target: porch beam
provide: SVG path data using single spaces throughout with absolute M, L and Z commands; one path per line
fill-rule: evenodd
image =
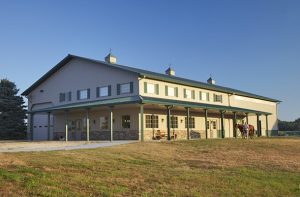
M 171 138 L 170 135 L 170 129 L 171 131 L 170 127 L 171 127 L 170 121 L 170 117 L 171 111 L 170 113 L 171 109 L 171 106 L 166 106 L 167 110 L 167 138 L 170 143 Z
M 140 127 L 141 136 L 141 140 L 143 143 L 144 139 L 144 105 L 142 104 L 140 104 L 140 125 L 141 129 Z
M 221 113 L 221 132 L 222 136 L 220 137 L 225 138 L 224 129 L 224 111 L 219 112 Z
M 260 130 L 259 117 L 261 115 L 257 114 L 256 113 L 257 117 L 257 136 L 260 137 L 261 135 Z
M 208 115 L 208 110 L 206 109 L 204 109 L 205 113 L 205 131 L 206 139 L 208 139 L 208 125 L 207 123 L 208 119 L 207 121 Z
M 187 122 L 186 120 L 187 126 L 187 138 L 189 141 L 190 137 L 190 127 L 189 129 L 190 125 L 189 126 L 190 122 L 190 108 L 188 107 L 186 107 L 186 114 Z
M 68 111 L 65 111 L 65 141 L 68 142 Z
M 34 124 L 33 126 L 34 122 L 34 113 L 31 113 L 30 116 L 30 130 L 29 128 L 30 132 L 30 138 L 29 138 L 32 142 L 33 140 L 33 132 Z
M 237 135 L 237 128 L 236 127 L 237 122 L 236 118 L 237 120 L 237 116 L 236 112 L 233 112 L 233 137 L 235 137 L 236 139 Z
M 90 126 L 89 113 L 89 109 L 87 109 L 86 112 L 86 130 L 87 138 L 86 139 L 89 143 L 90 138 L 89 134 L 90 136 Z
M 48 123 L 47 127 L 48 125 L 47 130 L 48 128 L 47 132 L 48 136 L 48 140 L 50 140 L 50 125 L 51 127 L 50 121 L 50 117 L 51 113 L 49 112 L 47 113 L 48 117 Z
M 112 143 L 113 139 L 113 106 L 110 106 L 110 120 L 109 118 L 110 124 L 110 140 Z
M 264 115 L 266 116 L 266 133 L 267 137 L 271 137 L 269 135 L 268 120 L 268 114 Z

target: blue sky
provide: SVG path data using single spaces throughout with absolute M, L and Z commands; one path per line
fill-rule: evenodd
M 217 0 L 197 1 L 153 0 L 149 1 L 131 0 L 107 1 L 79 0 L 36 0 L 32 1 L 0 0 L 0 78 L 7 78 L 15 82 L 22 92 L 69 53 L 102 60 L 111 47 L 118 59 L 118 63 L 159 72 L 163 72 L 170 63 L 176 71 L 176 75 L 205 82 L 211 73 L 216 80 L 218 85 L 227 86 L 278 99 L 282 101 L 279 108 L 279 118 L 285 120 L 293 120 L 300 117 L 299 97 L 300 71 L 300 1 L 286 0 Z

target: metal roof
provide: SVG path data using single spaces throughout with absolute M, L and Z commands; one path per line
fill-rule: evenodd
M 108 99 L 95 101 L 75 103 L 46 108 L 45 109 L 29 111 L 31 112 L 28 113 L 47 112 L 75 109 L 82 109 L 95 107 L 106 106 L 111 106 L 125 104 L 141 103 L 148 104 L 152 103 L 150 104 L 170 105 L 186 107 L 206 109 L 225 111 L 238 112 L 247 113 L 264 114 L 271 115 L 271 113 L 266 112 L 247 109 L 234 107 L 225 106 L 200 103 L 192 102 L 180 101 L 176 100 L 164 99 L 148 97 L 136 96 L 130 96 L 132 97 L 127 97 Z
M 43 82 L 48 79 L 51 75 L 57 71 L 62 67 L 69 62 L 74 58 L 75 58 L 95 63 L 109 66 L 126 71 L 135 73 L 140 76 L 152 79 L 179 84 L 184 85 L 216 91 L 231 94 L 244 96 L 264 100 L 274 102 L 281 102 L 281 101 L 263 96 L 255 94 L 230 88 L 217 85 L 214 85 L 206 83 L 188 79 L 179 77 L 166 75 L 167 74 L 158 73 L 137 68 L 123 65 L 115 64 L 111 64 L 104 61 L 96 60 L 78 56 L 69 54 L 60 62 L 50 70 L 38 80 L 31 86 L 22 93 L 22 95 L 26 96 Z

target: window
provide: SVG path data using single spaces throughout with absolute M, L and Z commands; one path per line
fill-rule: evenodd
M 210 129 L 210 122 L 208 121 L 206 122 L 207 126 L 207 129 Z
M 159 84 L 155 84 L 144 82 L 144 91 L 145 93 L 156 94 L 158 95 L 159 93 Z
M 189 128 L 195 128 L 195 117 L 189 117 Z M 185 117 L 185 128 L 187 128 L 187 117 Z
M 77 93 L 77 100 L 82 100 L 91 98 L 90 97 L 90 89 L 86 89 L 82 90 L 78 90 Z
M 131 83 L 117 84 L 117 95 L 124 94 L 133 93 L 133 82 L 129 82 Z
M 177 87 L 173 87 L 165 86 L 165 95 L 168 96 L 173 96 L 174 98 L 174 96 L 178 97 L 178 88 Z
M 130 84 L 128 83 L 126 84 L 122 84 L 121 87 L 121 94 L 130 93 Z
M 200 96 L 199 94 L 200 98 L 200 100 L 205 101 L 209 101 L 210 100 L 209 97 L 209 93 L 207 92 L 200 92 Z
M 212 125 L 213 129 L 217 129 L 217 126 L 216 121 L 212 121 L 212 122 L 213 127 Z
M 175 96 L 175 88 L 173 87 L 168 87 L 167 92 L 167 96 Z
M 178 128 L 178 117 L 176 116 L 171 116 L 171 128 Z
M 108 117 L 106 116 L 100 116 L 99 121 L 100 119 L 99 123 L 100 121 L 100 129 L 108 129 L 109 128 L 108 125 L 109 121 L 108 123 Z
M 193 99 L 195 99 L 195 91 L 193 90 L 184 89 L 184 98 Z
M 71 90 L 70 92 L 64 93 L 60 93 L 59 98 L 59 100 L 60 102 L 71 101 Z
M 222 95 L 220 95 L 214 94 L 214 102 L 218 102 L 222 103 Z
M 65 100 L 65 93 L 60 93 L 59 96 L 59 102 L 64 102 Z
M 146 115 L 146 128 L 158 128 L 158 116 L 156 115 Z
M 122 117 L 122 127 L 125 128 L 130 128 L 130 116 L 129 115 L 125 115 L 123 116 Z
M 111 86 L 109 85 L 110 86 L 97 87 L 96 92 L 96 96 L 98 97 L 102 97 L 111 96 Z

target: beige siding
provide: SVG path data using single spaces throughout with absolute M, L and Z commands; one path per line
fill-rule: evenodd
M 127 96 L 138 95 L 138 79 L 137 75 L 129 72 L 114 68 L 105 65 L 101 65 L 77 59 L 73 59 L 73 60 L 64 66 L 58 71 L 55 73 L 48 79 L 35 89 L 28 95 L 29 103 L 29 110 L 33 104 L 38 105 L 44 103 L 51 103 L 52 106 L 74 103 L 78 102 L 98 100 L 101 99 L 107 99 Z M 117 95 L 117 84 L 127 83 L 129 82 L 133 82 L 133 94 L 129 94 Z M 109 97 L 96 98 L 96 87 L 103 86 L 107 85 L 111 85 L 111 96 Z M 88 89 L 86 88 L 90 88 L 90 99 L 86 100 L 77 100 L 77 90 Z M 70 91 L 72 92 L 72 101 L 59 102 L 59 93 L 66 93 Z M 40 92 L 41 89 L 44 92 Z

